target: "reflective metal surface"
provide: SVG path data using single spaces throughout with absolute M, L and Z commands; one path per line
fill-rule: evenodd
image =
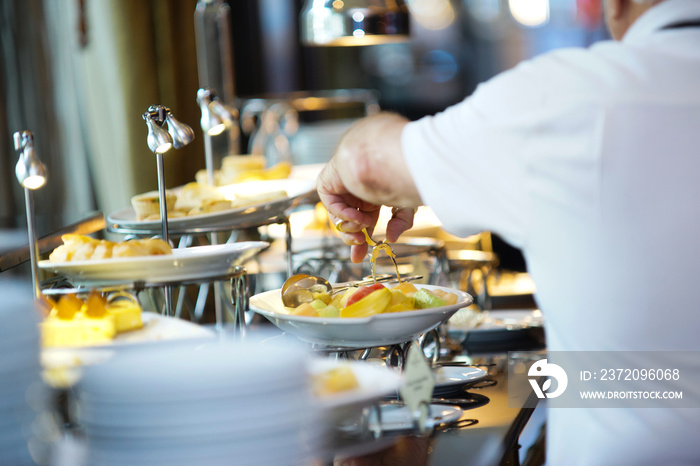
M 329 46 L 357 46 L 406 41 L 409 37 L 409 14 L 407 4 L 402 0 L 307 0 L 301 16 L 301 23 L 300 27 L 302 42 L 306 45 Z

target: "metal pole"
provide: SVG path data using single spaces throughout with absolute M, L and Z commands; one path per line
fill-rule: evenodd
M 35 298 L 39 298 L 41 293 L 38 272 L 38 263 L 39 251 L 38 242 L 36 234 L 36 226 L 34 208 L 34 203 L 33 192 L 29 189 L 24 187 L 25 198 L 28 229 L 28 234 L 32 280 Z
M 160 206 L 161 224 L 161 236 L 164 241 L 169 244 L 168 220 L 167 213 L 166 193 L 163 154 L 161 153 L 156 153 L 157 165 L 158 185 Z M 164 314 L 167 316 L 172 316 L 172 287 L 166 286 L 164 290 L 164 295 L 165 305 Z
M 207 177 L 207 183 L 211 186 L 215 186 L 215 182 L 213 160 L 213 154 L 211 137 L 205 130 L 204 135 L 205 161 Z M 212 283 L 214 292 L 214 303 L 216 324 L 215 326 L 217 331 L 223 331 L 222 296 L 219 282 Z M 211 236 L 210 245 L 218 245 L 218 236 L 217 232 L 212 232 Z
M 165 180 L 164 167 L 163 154 L 159 153 L 156 153 L 157 163 L 157 167 L 158 185 L 160 206 L 161 224 L 162 224 L 161 231 L 161 235 L 163 240 L 169 243 L 167 210 Z
M 213 152 L 212 147 L 211 136 L 205 132 L 204 135 L 205 157 L 205 161 L 207 177 L 207 183 L 211 186 L 215 186 L 214 166 L 213 157 Z
M 220 282 L 215 281 L 212 283 L 214 291 L 214 299 L 215 317 L 216 323 L 215 327 L 217 331 L 222 331 L 223 329 L 222 299 L 222 295 L 220 286 Z M 218 244 L 218 232 L 211 232 L 211 240 L 210 242 L 213 246 Z

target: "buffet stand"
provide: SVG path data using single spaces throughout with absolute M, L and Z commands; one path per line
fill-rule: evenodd
M 272 225 L 280 225 L 284 227 L 284 243 L 286 247 L 287 276 L 292 275 L 292 230 L 290 225 L 289 214 L 293 209 L 316 200 L 315 185 L 315 176 L 320 167 L 314 166 L 304 169 L 295 167 L 289 178 L 277 180 L 251 181 L 217 188 L 228 200 L 241 195 L 279 191 L 284 191 L 287 196 L 230 209 L 189 216 L 168 218 L 167 222 L 169 235 L 174 238 L 178 238 L 177 248 L 184 248 L 199 244 L 221 244 L 220 238 L 225 237 L 224 244 L 236 242 L 240 232 L 255 230 L 257 235 L 257 228 Z M 163 223 L 161 219 L 153 220 L 139 220 L 133 207 L 127 207 L 107 215 L 106 230 L 112 233 L 126 235 L 127 238 L 156 236 L 161 234 Z M 201 320 L 210 284 L 203 284 L 200 289 L 192 316 L 197 320 Z M 217 324 L 223 323 L 219 307 L 222 302 L 227 305 L 229 301 L 219 298 L 220 291 L 214 287 Z M 181 288 L 178 300 L 173 314 L 180 317 L 183 306 Z M 173 188 L 173 193 L 177 194 L 183 187 Z M 235 314 L 235 310 L 229 308 L 228 311 Z
M 334 446 L 323 454 L 322 460 L 363 456 L 388 458 L 393 454 L 400 455 L 407 445 L 425 445 L 425 457 L 417 457 L 415 464 L 518 464 L 518 438 L 532 413 L 532 391 L 527 384 L 516 388 L 521 404 L 514 406 L 509 398 L 512 388 L 508 386 L 507 367 L 509 363 L 508 350 L 522 350 L 520 356 L 528 363 L 541 356 L 543 345 L 522 347 L 516 342 L 510 341 L 499 348 L 489 347 L 489 353 L 480 355 L 471 350 L 441 352 L 439 344 L 431 354 L 429 365 L 436 374 L 449 368 L 449 374 L 458 376 L 456 382 L 444 380 L 438 384 L 430 400 L 430 415 L 425 424 L 418 424 L 413 416 L 406 413 L 395 392 L 380 400 L 374 399 L 359 408 L 359 417 L 347 416 L 344 421 L 351 419 L 349 437 L 340 436 Z M 449 309 L 418 330 L 368 343 L 355 344 L 311 343 L 312 352 L 323 355 L 327 361 L 359 359 L 364 364 L 380 363 L 389 366 L 402 366 L 406 360 L 408 347 L 417 340 L 426 352 L 428 343 L 441 341 L 434 331 L 451 317 Z M 256 329 L 247 326 L 244 314 L 249 307 L 248 278 L 243 265 L 231 263 L 231 267 L 220 273 L 188 273 L 187 277 L 100 282 L 99 289 L 106 292 L 126 290 L 135 291 L 161 289 L 170 286 L 199 285 L 212 282 L 228 282 L 231 294 L 235 333 L 253 335 Z M 195 235 L 235 233 L 231 226 L 215 225 L 208 227 L 197 226 L 190 230 L 178 230 L 176 226 L 172 231 L 182 236 L 180 249 L 189 249 Z M 235 228 L 247 228 L 275 222 L 286 227 L 287 258 L 291 257 L 291 233 L 289 215 L 283 214 L 250 222 L 237 222 Z M 70 288 L 44 287 L 43 292 L 48 295 L 88 291 L 95 284 L 78 279 Z M 108 231 L 149 237 L 151 231 L 140 229 L 130 230 L 117 222 L 109 222 Z M 342 434 L 348 434 L 346 421 L 336 426 Z M 467 305 L 466 296 L 459 306 Z
M 270 218 L 247 220 L 238 220 L 232 225 L 196 225 L 189 227 L 176 227 L 171 229 L 171 235 L 178 237 L 178 248 L 185 248 L 197 244 L 207 244 L 207 237 L 209 244 L 218 244 L 217 238 L 220 233 L 228 235 L 225 243 L 235 242 L 237 233 L 243 230 L 277 224 L 283 225 L 285 229 L 285 242 L 287 254 L 287 266 L 288 274 L 291 275 L 292 261 L 292 240 L 291 229 L 288 216 L 283 213 Z M 137 228 L 112 221 L 108 221 L 107 230 L 113 233 L 123 234 L 129 237 L 147 237 L 158 234 L 156 230 L 141 228 Z M 200 289 L 195 306 L 191 313 L 192 317 L 196 320 L 200 320 L 203 315 L 210 282 L 200 283 Z M 184 286 L 195 283 L 174 283 L 167 286 L 179 286 L 178 300 L 174 310 L 174 315 L 178 317 L 182 314 L 184 303 Z M 247 278 L 246 287 L 234 287 L 239 292 L 246 295 L 239 299 L 234 295 L 231 300 L 246 302 L 248 297 Z M 238 307 L 235 305 L 227 310 L 234 315 L 234 320 L 244 317 Z M 223 300 L 227 306 L 229 301 Z M 215 283 L 219 280 L 211 280 Z M 245 275 L 245 270 L 241 273 Z
M 126 292 L 131 292 L 138 295 L 142 291 L 162 290 L 168 287 L 181 287 L 206 284 L 214 282 L 219 283 L 227 282 L 230 290 L 228 294 L 231 298 L 230 304 L 233 311 L 233 331 L 245 333 L 245 312 L 248 307 L 248 278 L 245 267 L 240 266 L 233 266 L 227 273 L 212 275 L 208 274 L 201 276 L 193 275 L 189 278 L 160 280 L 141 280 L 96 286 L 87 286 L 83 285 L 71 286 L 70 282 L 55 281 L 50 283 L 42 289 L 42 293 L 47 296 L 58 297 L 65 294 L 88 294 L 93 288 L 103 293 Z M 154 303 L 156 308 L 164 308 L 164 303 Z M 149 295 L 155 300 L 159 299 L 154 292 Z

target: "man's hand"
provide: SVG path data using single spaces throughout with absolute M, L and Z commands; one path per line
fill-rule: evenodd
M 387 242 L 393 242 L 413 224 L 414 209 L 422 203 L 403 156 L 401 149 L 401 133 L 407 121 L 404 117 L 388 113 L 381 113 L 359 121 L 344 135 L 334 156 L 318 177 L 317 188 L 321 201 L 328 210 L 331 222 L 340 227 L 342 240 L 351 246 L 351 258 L 353 262 L 361 262 L 367 254 L 367 244 L 361 231 L 364 227 L 371 234 L 376 224 L 381 205 L 394 206 L 392 218 L 387 226 Z

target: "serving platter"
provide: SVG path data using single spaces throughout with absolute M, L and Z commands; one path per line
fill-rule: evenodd
M 164 255 L 112 258 L 108 259 L 64 262 L 55 262 L 44 260 L 38 263 L 39 268 L 66 276 L 74 285 L 93 286 L 105 286 L 142 281 L 147 284 L 184 280 L 196 280 L 222 276 L 232 272 L 236 266 L 240 265 L 253 257 L 258 253 L 268 247 L 270 243 L 259 241 L 219 244 L 173 249 L 172 255 Z
M 432 330 L 448 319 L 458 310 L 471 304 L 474 298 L 462 291 L 433 285 L 417 285 L 417 287 L 432 290 L 438 289 L 457 294 L 458 299 L 456 304 L 428 309 L 391 313 L 386 313 L 360 318 L 328 318 L 291 315 L 282 302 L 280 289 L 272 290 L 255 295 L 250 298 L 250 309 L 266 318 L 285 332 L 293 335 L 304 341 L 330 347 L 355 348 L 362 348 L 391 345 L 415 340 L 421 335 Z
M 295 179 L 253 181 L 224 186 L 216 188 L 228 199 L 232 200 L 238 195 L 251 195 L 282 190 L 287 192 L 287 197 L 252 204 L 227 210 L 167 219 L 170 233 L 185 233 L 200 229 L 228 227 L 232 229 L 237 227 L 253 225 L 281 215 L 286 211 L 296 206 L 306 197 L 315 192 L 315 181 L 306 179 Z M 161 220 L 138 220 L 133 207 L 127 207 L 107 215 L 107 229 L 116 232 L 138 232 L 158 234 L 161 228 Z M 174 188 L 173 192 L 177 193 L 180 188 Z

